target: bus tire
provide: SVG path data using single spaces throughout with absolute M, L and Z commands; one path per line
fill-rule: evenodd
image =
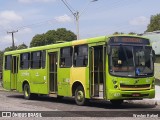
M 57 96 L 57 100 L 62 100 L 64 97 L 65 96 Z
M 120 106 L 123 102 L 123 100 L 110 100 L 110 102 L 111 102 L 113 106 Z
M 75 92 L 75 101 L 77 105 L 81 106 L 86 104 L 86 100 L 84 90 L 82 86 L 78 86 Z
M 23 90 L 24 92 L 24 99 L 28 100 L 33 99 L 33 97 L 37 94 L 32 94 L 30 91 L 30 87 L 28 83 L 27 82 L 24 86 Z

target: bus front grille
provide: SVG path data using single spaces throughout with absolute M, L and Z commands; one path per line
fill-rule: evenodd
M 150 89 L 150 84 L 136 85 L 128 85 L 120 84 L 120 89 L 123 90 L 143 90 Z
M 122 97 L 148 97 L 150 95 L 148 94 L 140 94 L 139 96 L 135 96 L 128 94 L 122 94 Z

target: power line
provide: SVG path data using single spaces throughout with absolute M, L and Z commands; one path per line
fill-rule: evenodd
M 56 20 L 54 19 L 50 19 L 52 20 L 41 21 L 43 22 L 38 22 L 34 24 L 28 24 L 30 25 L 21 26 L 13 29 L 21 30 L 23 29 L 30 28 L 40 26 L 46 23 L 46 22 L 50 22 L 51 21 L 56 22 Z M 126 2 L 128 1 L 124 2 L 125 0 L 122 2 L 119 0 L 115 2 L 113 2 L 112 6 L 111 4 L 109 8 L 111 8 L 108 10 L 115 8 L 117 8 L 121 6 L 128 6 L 128 2 Z M 67 1 L 68 0 L 63 0 L 68 6 L 68 8 L 69 6 L 72 11 L 73 11 L 72 16 L 73 14 L 74 12 L 74 16 L 76 11 L 72 8 Z M 1 28 L 4 30 L 0 30 L 0 34 L 2 32 L 6 32 L 7 30 L 2 26 Z M 80 12 L 81 14 L 79 16 L 82 14 L 85 9 L 84 9 Z M 150 8 L 151 10 L 153 9 L 151 8 Z M 86 5 L 87 6 L 89 3 Z
M 52 23 L 56 23 L 56 26 L 58 24 L 62 24 L 58 22 L 57 21 L 54 17 L 54 19 L 50 19 L 43 21 L 39 22 L 26 25 L 24 25 L 17 27 L 19 26 L 15 27 L 14 28 L 14 29 L 21 30 L 28 28 L 38 27 L 43 25 L 44 23 L 46 27 L 46 23 L 50 24 L 48 23 L 50 23 L 54 24 Z M 5 33 L 7 31 L 11 31 L 3 28 L 3 30 L 0 30 L 0 34 Z M 71 16 L 71 15 L 72 14 L 68 15 Z M 2 27 L 1 26 L 1 28 L 2 28 Z M 13 29 L 13 28 L 12 27 L 12 29 Z
M 65 0 L 65 2 L 70 8 L 71 10 L 72 8 L 72 11 L 76 12 L 74 8 L 66 1 L 68 0 Z
M 71 10 L 71 8 L 69 4 L 67 4 L 66 2 L 64 2 L 64 0 L 61 0 L 68 9 L 76 17 L 75 15 L 75 12 L 73 12 L 73 10 Z M 75 10 L 74 11 L 75 11 Z
M 79 18 L 81 13 L 77 11 L 76 11 L 70 6 L 66 0 L 64 1 L 65 0 L 61 0 L 68 9 L 72 14 L 74 17 L 76 21 L 76 25 L 77 37 L 77 41 L 79 38 Z M 87 6 L 92 2 L 95 2 L 99 0 L 93 0 L 91 1 L 90 0 L 86 7 L 82 10 L 82 13 L 86 10 Z

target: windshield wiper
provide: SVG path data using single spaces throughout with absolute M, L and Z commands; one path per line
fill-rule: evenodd
M 129 67 L 128 57 L 126 51 L 127 50 L 123 48 L 125 47 L 122 47 L 123 51 L 124 52 L 127 64 Z
M 136 75 L 140 76 L 147 76 L 147 74 L 143 73 L 141 73 Z

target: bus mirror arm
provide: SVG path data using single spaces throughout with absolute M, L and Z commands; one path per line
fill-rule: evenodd
M 156 57 L 155 52 L 156 51 L 152 50 L 152 58 L 154 63 L 156 61 Z
M 110 55 L 111 53 L 110 46 L 108 44 L 107 49 L 107 54 Z

